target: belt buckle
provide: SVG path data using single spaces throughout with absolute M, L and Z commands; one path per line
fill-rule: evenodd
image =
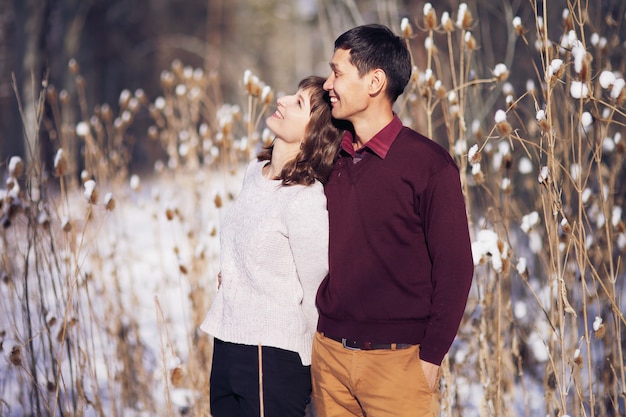
M 357 351 L 361 350 L 361 348 L 348 346 L 346 343 L 347 339 L 343 338 L 341 339 L 342 343 L 342 346 L 346 349 Z

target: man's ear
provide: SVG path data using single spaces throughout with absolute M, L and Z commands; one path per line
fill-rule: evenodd
M 387 81 L 385 72 L 381 69 L 374 69 L 370 75 L 370 80 L 369 91 L 370 95 L 377 95 L 384 91 L 386 87 L 386 81 Z

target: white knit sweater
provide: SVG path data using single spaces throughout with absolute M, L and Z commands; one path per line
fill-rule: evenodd
M 254 161 L 248 167 L 244 177 L 242 190 L 223 219 L 220 235 L 222 284 L 202 325 L 202 330 L 222 340 L 239 344 L 271 346 L 297 352 L 303 365 L 310 365 L 313 334 L 316 330 L 318 314 L 314 303 L 318 287 L 328 271 L 328 217 L 325 197 L 322 184 L 282 186 L 279 180 L 269 180 L 262 175 L 263 162 Z

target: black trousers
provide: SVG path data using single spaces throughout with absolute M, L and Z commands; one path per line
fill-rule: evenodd
M 260 417 L 258 346 L 236 344 L 222 341 L 215 338 L 212 367 L 210 378 L 210 397 L 211 413 L 213 417 Z M 262 354 L 264 417 L 301 417 L 305 415 L 307 405 L 310 401 L 311 385 L 310 366 L 303 366 L 298 353 L 273 347 L 263 346 Z

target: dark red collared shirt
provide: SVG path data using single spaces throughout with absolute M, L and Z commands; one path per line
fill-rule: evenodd
M 355 151 L 353 146 L 354 138 L 351 132 L 346 132 L 342 138 L 341 147 L 342 151 L 354 158 L 358 152 L 363 155 L 369 149 L 381 158 L 385 158 L 389 149 L 395 138 L 401 130 L 403 126 L 399 118 L 396 115 L 393 120 L 384 128 L 368 141 L 364 147 L 358 151 Z
M 402 125 L 396 115 L 392 122 L 366 143 L 360 151 L 361 161 L 352 163 L 357 154 L 352 146 L 353 138 L 349 132 L 343 137 L 342 150 L 325 189 L 328 202 L 330 234 L 329 239 L 329 274 L 320 286 L 316 300 L 320 314 L 318 330 L 332 336 L 374 343 L 404 343 L 421 344 L 421 359 L 439 365 L 448 351 L 457 331 L 464 311 L 473 274 L 473 265 L 466 213 L 457 166 L 447 151 L 433 141 Z

